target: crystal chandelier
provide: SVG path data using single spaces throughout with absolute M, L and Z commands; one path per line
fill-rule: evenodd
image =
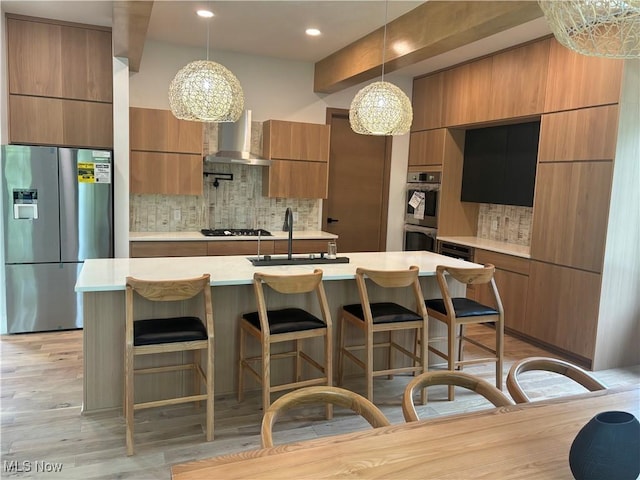
M 539 0 L 540 7 L 556 39 L 563 45 L 583 55 L 617 58 L 640 58 L 640 0 Z
M 381 81 L 375 82 L 361 89 L 355 96 L 351 104 L 349 112 L 350 125 L 353 131 L 360 134 L 373 135 L 399 135 L 406 134 L 410 129 L 413 114 L 410 100 L 403 91 L 394 84 L 384 81 L 384 73 L 386 38 L 388 0 L 385 3 L 385 21 L 383 38 L 382 61 L 382 70 Z
M 238 120 L 244 108 L 244 96 L 240 83 L 233 73 L 221 64 L 209 60 L 209 24 L 207 30 L 207 60 L 200 60 L 189 63 L 178 72 L 170 84 L 169 89 L 169 102 L 171 110 L 175 117 L 180 119 L 207 122 L 234 122 Z

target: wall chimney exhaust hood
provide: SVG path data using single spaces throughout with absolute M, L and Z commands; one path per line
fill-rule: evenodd
M 239 119 L 233 123 L 220 123 L 218 133 L 218 147 L 219 151 L 214 155 L 208 155 L 204 157 L 205 166 L 209 163 L 237 164 L 246 165 L 267 166 L 271 165 L 271 161 L 251 153 L 252 122 L 251 121 L 251 110 L 245 110 Z

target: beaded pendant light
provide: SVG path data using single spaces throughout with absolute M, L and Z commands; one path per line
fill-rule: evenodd
M 238 120 L 244 108 L 244 96 L 240 83 L 233 73 L 221 64 L 209 60 L 209 24 L 207 24 L 207 60 L 200 60 L 189 63 L 178 72 L 170 84 L 169 89 L 169 102 L 172 113 L 179 119 L 207 122 L 234 122 Z
M 583 55 L 617 58 L 640 58 L 640 0 L 539 0 L 539 4 L 554 35 L 561 44 Z
M 350 125 L 354 132 L 367 135 L 401 135 L 407 133 L 411 127 L 413 113 L 410 100 L 403 91 L 394 84 L 384 81 L 384 72 L 386 40 L 388 0 L 385 0 L 385 19 L 382 54 L 382 70 L 381 81 L 375 82 L 361 89 L 355 96 L 351 104 L 349 112 Z

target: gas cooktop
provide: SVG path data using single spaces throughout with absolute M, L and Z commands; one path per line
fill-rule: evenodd
M 270 232 L 263 229 L 202 229 L 201 232 L 204 236 L 209 236 L 213 237 L 226 236 L 272 236 Z

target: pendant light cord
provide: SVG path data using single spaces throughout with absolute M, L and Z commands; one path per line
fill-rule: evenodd
M 386 44 L 387 28 L 388 4 L 388 0 L 385 0 L 385 12 L 384 23 L 383 38 L 382 61 L 382 68 L 381 81 L 384 82 L 385 57 Z

